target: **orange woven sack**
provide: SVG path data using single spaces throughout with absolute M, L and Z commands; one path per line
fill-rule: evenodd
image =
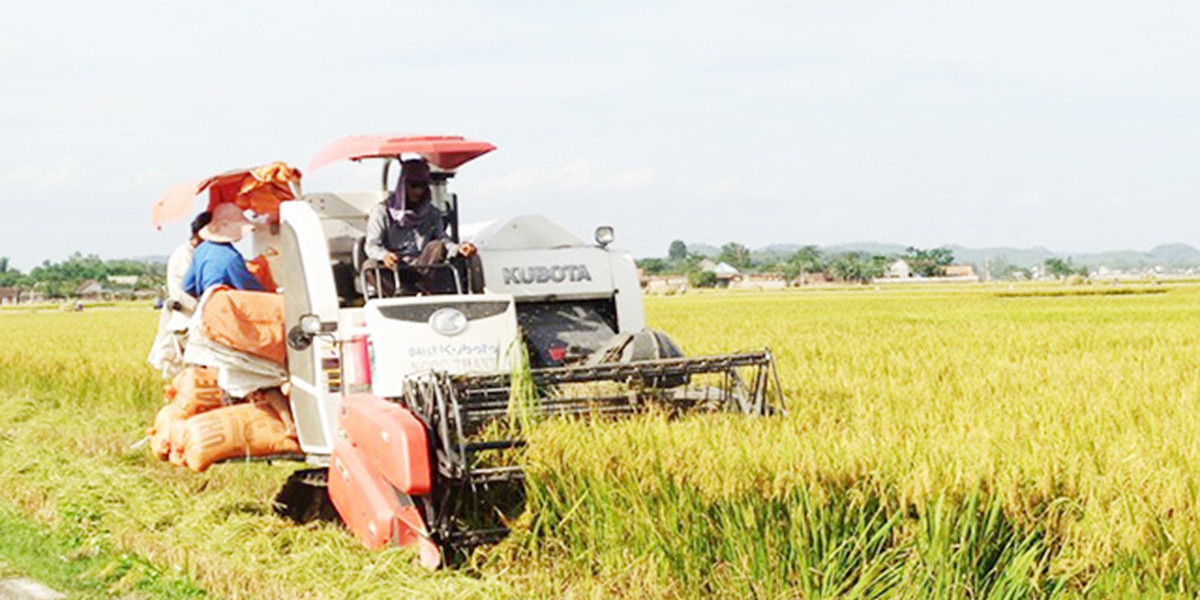
M 155 456 L 160 460 L 167 460 L 170 453 L 170 435 L 172 423 L 182 421 L 177 404 L 172 403 L 163 406 L 157 414 L 154 425 L 149 429 L 148 434 L 150 438 L 150 447 Z
M 283 296 L 278 294 L 227 289 L 213 292 L 203 306 L 203 333 L 210 341 L 283 365 L 286 359 L 283 306 Z
M 266 292 L 275 292 L 277 287 L 272 275 L 267 256 L 261 254 L 246 262 L 246 266 L 248 270 Z
M 175 377 L 171 386 L 174 390 L 174 401 L 178 406 L 180 415 L 185 418 L 220 407 L 222 403 L 223 394 L 217 383 L 217 369 L 205 367 L 192 366 L 183 370 Z
M 179 418 L 170 421 L 168 436 L 169 440 L 168 445 L 169 452 L 168 459 L 171 464 L 179 466 L 186 466 L 184 454 L 187 433 L 186 426 L 188 419 Z
M 286 434 L 291 437 L 296 437 L 296 431 L 287 396 L 278 388 L 266 388 L 252 392 L 246 396 L 245 400 L 271 410 L 280 420 L 284 425 Z
M 269 403 L 245 403 L 213 410 L 187 419 L 184 455 L 188 467 L 196 471 L 203 471 L 217 461 L 234 458 L 275 455 L 300 452 L 300 446 L 287 425 Z

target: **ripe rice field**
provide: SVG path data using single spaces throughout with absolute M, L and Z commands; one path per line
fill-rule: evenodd
M 294 464 L 232 463 L 198 474 L 153 460 L 146 448 L 131 450 L 158 408 L 161 382 L 144 361 L 158 315 L 147 307 L 113 306 L 72 313 L 56 310 L 0 309 L 0 507 L 47 528 L 75 547 L 60 557 L 124 556 L 113 594 L 151 598 L 167 578 L 217 598 L 610 598 L 1023 598 L 1196 597 L 1200 587 L 1200 284 L 1174 283 L 1142 287 L 986 286 L 703 293 L 646 299 L 648 322 L 674 336 L 690 355 L 771 346 L 789 399 L 787 416 L 759 419 L 707 415 L 669 421 L 660 416 L 610 423 L 545 422 L 533 433 L 527 457 L 529 501 L 511 537 L 458 569 L 425 573 L 408 550 L 369 552 L 337 524 L 292 525 L 273 516 L 269 501 Z

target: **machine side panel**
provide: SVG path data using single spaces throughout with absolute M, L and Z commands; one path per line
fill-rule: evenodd
M 289 332 L 298 325 L 301 315 L 317 314 L 323 322 L 337 322 L 337 302 L 325 238 L 315 214 L 307 204 L 295 202 L 281 204 L 280 250 L 281 268 L 277 277 L 284 296 L 285 330 Z M 329 393 L 321 366 L 321 344 L 315 343 L 303 348 L 288 344 L 288 366 L 291 386 L 290 399 L 301 446 L 306 453 L 327 455 L 332 452 L 334 427 L 339 397 Z
M 343 521 L 368 549 L 381 549 L 393 539 L 395 523 L 401 508 L 398 498 L 380 474 L 371 468 L 365 459 L 363 450 L 346 441 L 341 441 L 336 445 L 332 455 L 328 484 L 330 498 Z
M 422 516 L 411 497 L 394 489 L 366 460 L 363 449 L 343 440 L 337 443 L 332 454 L 328 480 L 329 497 L 338 513 L 351 531 L 370 549 L 377 549 L 394 544 L 403 547 L 416 545 L 421 565 L 429 569 L 436 569 L 442 562 L 441 551 L 432 539 Z
M 310 205 L 319 218 L 331 253 L 336 256 L 341 255 L 349 256 L 357 239 L 365 235 L 368 215 L 371 209 L 386 197 L 386 192 L 377 192 L 327 193 L 306 194 L 300 200 Z
M 485 289 L 490 292 L 513 295 L 519 301 L 534 299 L 604 297 L 611 296 L 613 289 L 610 260 L 607 252 L 599 248 L 585 246 L 559 249 L 540 250 L 480 251 L 479 255 L 483 270 Z
M 397 403 L 387 401 L 369 394 L 353 394 L 343 398 L 340 413 L 340 424 L 347 438 L 362 451 L 366 460 L 380 475 L 401 492 L 411 495 L 424 495 L 429 493 L 431 484 L 431 471 L 428 442 L 424 426 L 409 410 Z
M 633 257 L 628 252 L 614 251 L 609 252 L 613 285 L 616 292 L 615 299 L 619 333 L 635 333 L 643 330 L 645 326 L 643 295 L 641 284 Z

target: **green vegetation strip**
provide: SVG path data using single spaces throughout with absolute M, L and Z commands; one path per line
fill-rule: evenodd
M 1147 294 L 1162 294 L 1170 290 L 1162 287 L 1148 288 L 1112 287 L 1114 288 L 1076 288 L 1040 289 L 1017 291 L 1002 291 L 994 293 L 998 298 L 1044 297 L 1106 296 L 1113 296 Z
M 139 556 L 128 553 L 116 553 L 93 546 L 81 545 L 81 541 L 32 522 L 5 504 L 0 504 L 0 577 L 22 576 L 34 579 L 57 590 L 79 598 L 102 598 L 121 596 L 172 599 L 204 598 L 207 594 L 180 573 L 164 569 Z

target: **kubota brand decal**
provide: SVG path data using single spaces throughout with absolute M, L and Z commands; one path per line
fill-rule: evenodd
M 573 282 L 592 281 L 590 274 L 584 264 L 572 265 L 538 266 L 503 268 L 504 285 L 517 284 L 540 284 L 552 282 L 559 283 L 566 281 Z
M 408 353 L 412 369 L 417 371 L 430 370 L 494 370 L 498 363 L 500 345 L 495 343 L 441 343 L 410 347 Z
M 465 356 L 496 355 L 499 351 L 499 345 L 492 343 L 441 343 L 409 347 L 409 356 L 413 358 L 424 357 L 452 357 Z

